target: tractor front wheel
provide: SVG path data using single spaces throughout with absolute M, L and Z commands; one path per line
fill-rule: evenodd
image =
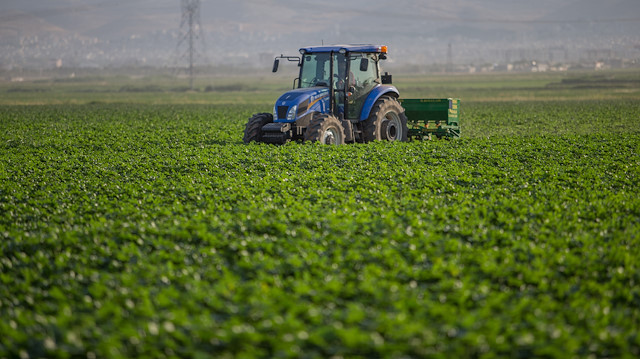
M 269 113 L 259 113 L 253 115 L 248 121 L 245 127 L 243 141 L 246 145 L 247 144 L 253 141 L 257 142 L 261 142 L 263 133 L 262 127 L 267 124 L 273 122 L 273 115 Z
M 363 135 L 365 143 L 377 140 L 400 141 L 407 141 L 408 132 L 407 119 L 403 108 L 395 98 L 387 97 L 381 97 L 375 104 L 371 111 L 368 119 L 364 121 L 363 128 Z
M 319 142 L 323 144 L 336 145 L 345 144 L 345 135 L 343 126 L 335 116 L 327 114 L 315 114 L 305 132 L 304 138 L 305 142 Z

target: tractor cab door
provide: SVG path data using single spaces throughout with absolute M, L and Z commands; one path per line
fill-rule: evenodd
M 321 86 L 328 87 L 332 82 L 334 91 L 334 103 L 338 114 L 344 113 L 345 97 L 345 84 L 347 80 L 346 67 L 347 69 L 347 60 L 344 54 L 338 53 L 333 53 L 333 59 L 330 53 L 314 53 L 303 55 L 299 86 L 301 88 Z M 331 67 L 333 61 L 333 72 L 331 72 Z
M 359 118 L 364 103 L 368 95 L 371 91 L 379 82 L 378 69 L 375 54 L 363 53 L 355 53 L 349 56 L 349 65 L 350 70 L 349 79 L 347 117 L 351 119 Z
M 308 54 L 303 56 L 300 77 L 299 87 L 303 88 L 319 86 L 329 86 L 330 80 L 330 53 L 316 53 L 314 54 Z

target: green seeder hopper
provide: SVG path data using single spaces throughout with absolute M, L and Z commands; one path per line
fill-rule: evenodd
M 460 109 L 460 99 L 399 99 L 400 103 L 405 110 L 405 114 L 407 118 L 408 136 L 411 139 L 416 139 L 420 140 L 429 139 L 434 135 L 438 138 L 455 139 L 460 137 L 459 113 Z

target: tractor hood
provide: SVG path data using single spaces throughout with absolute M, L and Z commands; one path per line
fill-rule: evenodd
M 329 88 L 325 87 L 311 87 L 309 88 L 300 88 L 289 91 L 279 97 L 274 106 L 274 122 L 293 122 L 311 113 L 315 112 L 326 113 L 329 107 Z

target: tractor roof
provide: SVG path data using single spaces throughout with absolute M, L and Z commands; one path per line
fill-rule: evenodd
M 387 46 L 383 45 L 361 44 L 356 44 L 354 45 L 342 45 L 314 46 L 304 47 L 300 49 L 300 53 L 308 53 L 329 52 L 333 51 L 338 53 L 341 50 L 348 52 L 354 52 L 377 53 L 387 53 Z

